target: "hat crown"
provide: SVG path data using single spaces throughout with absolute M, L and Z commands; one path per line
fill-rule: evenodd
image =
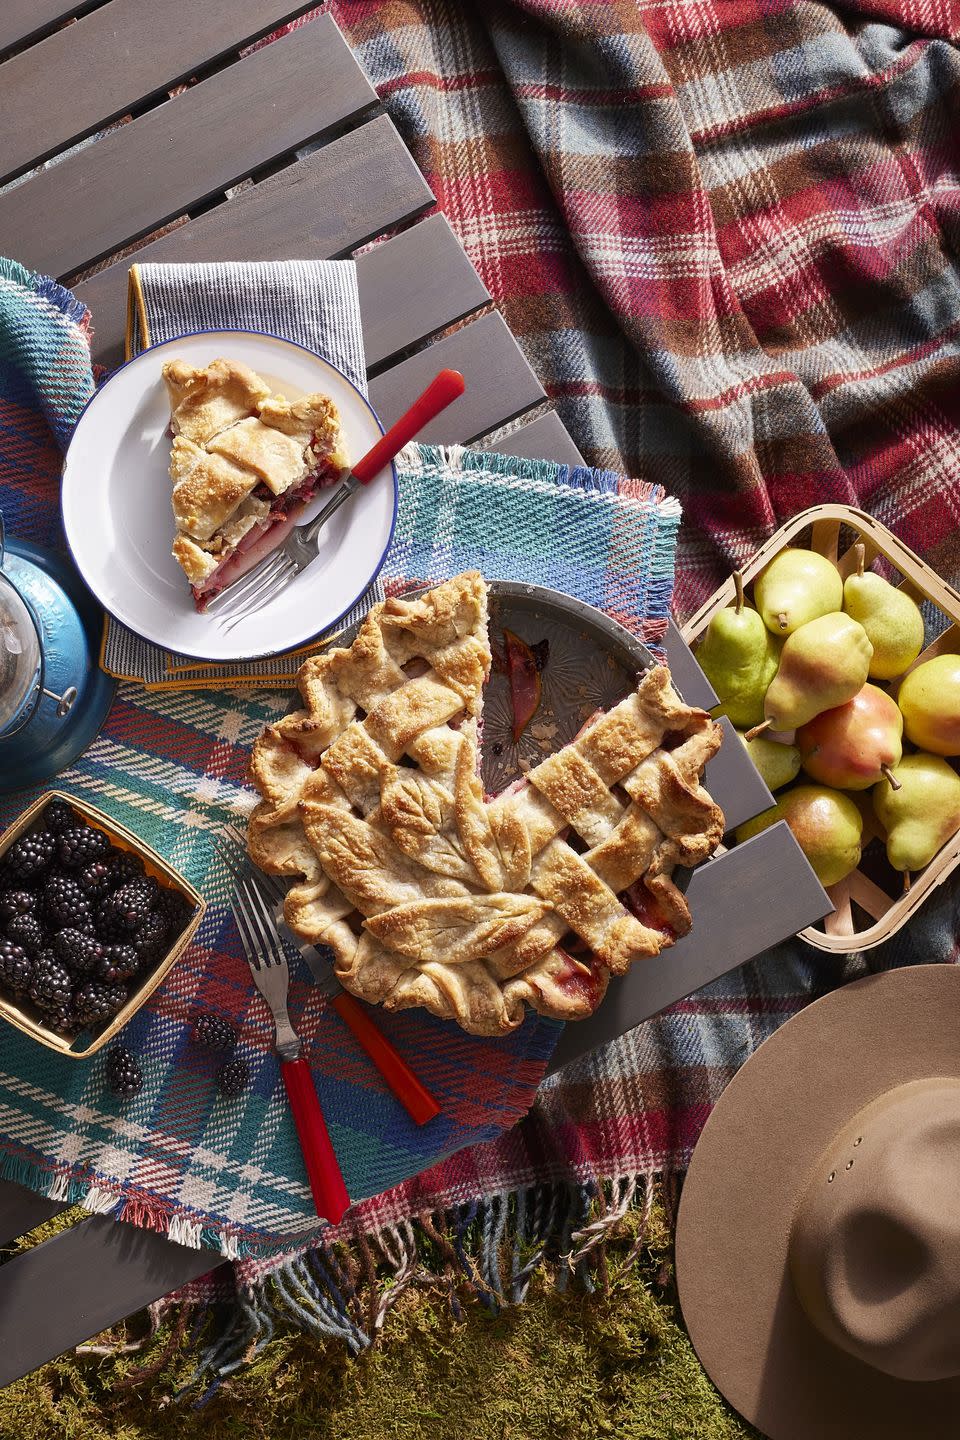
M 893 1088 L 857 1113 L 822 1152 L 801 1195 L 790 1233 L 789 1263 L 794 1289 L 809 1319 L 827 1340 L 874 1368 L 902 1380 L 928 1381 L 960 1376 L 960 1079 L 932 1078 Z

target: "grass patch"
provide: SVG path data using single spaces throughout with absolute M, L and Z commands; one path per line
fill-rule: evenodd
M 620 1440 L 746 1440 L 757 1435 L 727 1408 L 705 1376 L 679 1322 L 671 1286 L 668 1233 L 661 1213 L 654 1212 L 639 1263 L 625 1265 L 637 1216 L 606 1256 L 607 1291 L 589 1296 L 577 1291 L 559 1294 L 548 1276 L 536 1276 L 526 1303 L 494 1317 L 476 1303 L 465 1302 L 463 1321 L 455 1321 L 441 1295 L 408 1291 L 387 1320 L 386 1339 L 354 1361 L 340 1347 L 281 1333 L 247 1369 L 230 1378 L 200 1414 L 169 1399 L 193 1368 L 187 1353 L 168 1360 L 152 1379 L 124 1389 L 123 1380 L 161 1354 L 167 1335 L 161 1332 L 141 1355 L 105 1360 L 67 1355 L 0 1393 L 0 1436 L 8 1440 L 169 1440 L 202 1434 L 205 1440 L 523 1440 L 591 1440 L 608 1435 Z

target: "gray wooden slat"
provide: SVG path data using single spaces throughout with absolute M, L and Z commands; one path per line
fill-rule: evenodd
M 444 216 L 435 214 L 414 227 L 374 247 L 357 257 L 359 295 L 367 366 L 371 369 L 468 315 L 489 301 L 490 295 Z
M 482 444 L 480 449 L 535 459 L 548 459 L 575 467 L 584 465 L 585 461 L 572 438 L 555 411 L 550 411 L 512 430 L 495 441 Z
M 395 421 L 442 367 L 450 367 L 461 371 L 466 381 L 466 392 L 424 429 L 419 438 L 430 443 L 461 443 L 471 441 L 544 399 L 544 391 L 499 312 L 492 312 L 465 326 L 377 377 L 369 385 L 370 400 L 386 428 Z
M 731 831 L 747 820 L 759 814 L 774 803 L 774 798 L 747 753 L 728 718 L 724 716 L 719 719 L 724 731 L 724 739 L 720 749 L 705 769 L 704 784 L 711 795 L 724 812 L 726 831 Z
M 432 203 L 432 194 L 390 119 L 380 115 L 186 224 L 140 248 L 134 256 L 110 265 L 76 287 L 76 294 L 90 308 L 94 321 L 93 354 L 96 361 L 111 368 L 122 360 L 128 270 L 133 260 L 142 262 L 175 261 L 183 263 L 241 259 L 330 258 L 344 254 L 391 226 L 410 219 Z M 410 314 L 406 297 L 396 296 L 390 302 Z
M 602 1004 L 592 1017 L 565 1027 L 550 1063 L 549 1073 L 615 1038 L 825 915 L 833 906 L 784 821 L 695 869 L 685 894 L 693 916 L 692 932 L 659 955 L 636 963 L 624 978 L 612 981 Z
M 196 1251 L 174 1244 L 164 1236 L 96 1215 L 0 1266 L 0 1316 L 5 1317 L 0 1348 L 0 1385 L 7 1385 L 42 1364 L 171 1291 L 217 1267 L 219 1258 L 210 1250 Z
M 334 126 L 362 113 L 376 102 L 376 94 L 331 18 L 324 15 L 207 79 L 0 196 L 0 250 L 45 273 L 63 277 L 149 231 Z M 335 206 L 340 198 L 328 194 L 325 204 Z
M 712 709 L 719 703 L 719 699 L 682 637 L 675 623 L 671 619 L 664 641 L 664 648 L 669 666 L 678 690 L 689 705 Z
M 0 1245 L 6 1245 L 29 1232 L 66 1208 L 67 1204 L 42 1198 L 20 1185 L 6 1181 L 0 1181 Z
M 107 5 L 10 59 L 0 75 L 4 104 L 4 122 L 0 130 L 0 181 L 49 156 L 131 108 L 283 23 L 302 7 L 287 0 L 206 0 L 201 4 L 179 6 L 173 24 L 169 7 L 154 0 L 111 0 Z M 80 78 L 77 84 L 56 84 L 55 76 L 68 76 L 74 70 Z
M 72 4 L 63 0 L 4 0 L 0 7 L 0 53 L 4 52 L 62 21 L 90 9 L 98 0 L 73 0 Z

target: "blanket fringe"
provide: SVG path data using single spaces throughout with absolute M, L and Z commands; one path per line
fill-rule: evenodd
M 652 1174 L 633 1174 L 603 1183 L 541 1183 L 464 1203 L 441 1212 L 427 1212 L 314 1246 L 244 1287 L 231 1280 L 229 1290 L 200 1298 L 196 1289 L 171 1297 L 166 1305 L 215 1323 L 190 1379 L 178 1396 L 191 1395 L 197 1408 L 206 1404 L 227 1377 L 259 1354 L 282 1325 L 327 1340 L 340 1341 L 353 1356 L 377 1342 L 392 1309 L 410 1288 L 430 1289 L 446 1298 L 456 1319 L 462 1317 L 460 1297 L 472 1296 L 493 1314 L 525 1301 L 534 1275 L 548 1266 L 560 1291 L 574 1285 L 588 1292 L 615 1287 L 639 1259 L 660 1178 Z M 639 1229 L 630 1228 L 631 1246 L 611 1278 L 605 1248 L 624 1228 L 629 1213 L 639 1214 Z

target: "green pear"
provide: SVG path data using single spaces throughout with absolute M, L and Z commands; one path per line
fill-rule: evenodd
M 742 732 L 738 733 L 749 755 L 764 782 L 771 791 L 776 791 L 796 778 L 801 764 L 800 751 L 796 746 L 777 742 L 761 734 L 749 740 Z
M 825 786 L 800 785 L 782 795 L 775 806 L 736 828 L 735 834 L 738 841 L 746 839 L 782 819 L 786 821 L 819 880 L 826 887 L 837 883 L 859 866 L 861 852 L 862 818 L 859 808 L 850 797 Z
M 904 727 L 907 738 L 920 749 L 942 756 L 960 756 L 960 655 L 942 654 L 919 665 L 907 675 L 900 686 L 897 701 L 904 718 Z
M 948 839 L 960 829 L 960 777 L 948 762 L 939 756 L 919 752 L 905 756 L 892 772 L 900 787 L 896 790 L 886 778 L 872 792 L 875 812 L 886 831 L 887 856 L 892 867 L 899 871 L 918 871 L 925 867 Z
M 782 636 L 790 635 L 803 625 L 821 616 L 840 610 L 843 600 L 843 583 L 836 567 L 830 560 L 814 551 L 787 547 L 774 557 L 754 582 L 754 602 L 765 624 L 772 633 Z
M 911 598 L 874 572 L 863 570 L 863 547 L 858 545 L 860 570 L 845 579 L 843 591 L 845 612 L 862 625 L 873 647 L 869 676 L 874 679 L 889 680 L 901 675 L 917 657 L 923 647 L 924 625 L 920 610 Z
M 857 694 L 867 679 L 872 647 L 863 628 L 849 616 L 837 612 L 820 616 L 801 626 L 790 634 L 783 648 L 777 673 L 767 690 L 764 703 L 765 718 L 775 731 L 795 730 L 823 711 L 843 704 Z
M 763 701 L 767 688 L 778 667 L 779 647 L 755 610 L 744 603 L 741 576 L 734 574 L 737 597 L 735 604 L 718 611 L 712 619 L 696 651 L 697 660 L 719 697 L 721 713 L 727 714 L 734 725 L 745 729 L 763 720 Z

